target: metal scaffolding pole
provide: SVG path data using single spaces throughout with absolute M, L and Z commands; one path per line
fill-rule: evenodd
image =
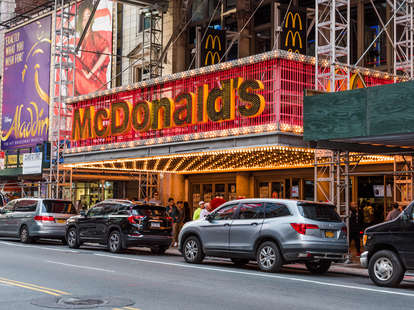
M 316 49 L 315 54 L 316 58 L 315 73 L 315 89 L 318 90 L 331 91 L 331 92 L 340 90 L 349 89 L 349 85 L 350 73 L 349 69 L 350 61 L 350 0 L 316 0 L 315 5 L 315 37 Z
M 414 51 L 413 46 L 414 35 L 413 6 L 413 0 L 393 0 L 394 24 L 394 74 L 403 74 L 408 78 L 412 79 L 414 76 L 414 68 L 413 55 Z
M 71 186 L 71 179 L 72 169 L 66 169 L 62 166 L 64 162 L 64 154 L 70 140 L 70 128 L 71 106 L 65 104 L 65 100 L 70 97 L 74 96 L 75 62 L 77 1 L 59 0 L 55 0 L 55 9 L 54 14 L 55 18 L 54 27 L 55 39 L 53 59 L 54 59 L 54 82 L 52 108 L 51 144 L 49 179 L 49 197 L 54 198 L 63 198 L 63 188 Z M 71 188 L 67 193 L 71 194 Z

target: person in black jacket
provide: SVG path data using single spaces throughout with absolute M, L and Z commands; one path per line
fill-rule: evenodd
M 361 252 L 360 243 L 360 228 L 359 218 L 357 212 L 357 206 L 355 202 L 351 202 L 350 207 L 350 213 L 349 224 L 350 228 L 349 235 L 349 246 L 351 246 L 352 241 L 354 241 L 356 250 L 357 251 L 357 255 L 360 256 L 360 250 Z

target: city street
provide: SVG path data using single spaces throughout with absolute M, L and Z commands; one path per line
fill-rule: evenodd
M 201 265 L 186 264 L 181 257 L 172 255 L 154 256 L 143 250 L 134 249 L 119 255 L 109 253 L 102 246 L 84 246 L 78 250 L 72 250 L 58 243 L 48 242 L 26 245 L 14 240 L 0 239 L 0 309 L 47 309 L 46 303 L 62 299 L 77 302 L 73 297 L 81 297 L 90 301 L 101 300 L 110 302 L 98 309 L 150 310 L 155 309 L 325 309 L 411 309 L 414 301 L 414 283 L 403 282 L 402 287 L 397 289 L 381 288 L 373 285 L 369 278 L 331 273 L 324 276 L 314 276 L 303 270 L 286 268 L 279 274 L 261 273 L 253 262 L 244 268 L 236 268 L 228 260 L 208 259 Z

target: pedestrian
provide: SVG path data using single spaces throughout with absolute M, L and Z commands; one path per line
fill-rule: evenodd
M 209 207 L 210 209 L 210 204 L 208 203 L 204 203 L 204 208 L 201 210 L 199 219 L 202 220 L 204 220 L 209 213 L 210 215 Z
M 161 204 L 161 201 L 159 197 L 159 194 L 156 190 L 153 194 L 153 195 L 149 202 L 157 204 Z
M 357 256 L 360 256 L 361 251 L 360 240 L 360 223 L 359 218 L 357 212 L 357 205 L 355 202 L 351 202 L 349 225 L 350 229 L 349 230 L 349 246 L 351 246 L 352 242 L 353 241 L 354 241 L 356 250 L 357 252 Z
M 393 210 L 391 210 L 388 214 L 386 218 L 386 221 L 391 221 L 398 217 L 400 215 L 401 211 L 400 211 L 398 203 L 397 204 L 396 202 L 392 204 Z
M 184 213 L 183 220 L 183 224 L 192 220 L 191 212 L 189 204 L 187 201 L 184 201 L 183 204 L 183 209 Z
M 198 205 L 198 208 L 194 211 L 193 218 L 194 221 L 200 219 L 200 214 L 202 210 L 204 207 L 204 201 L 200 201 Z
M 173 224 L 173 229 L 172 233 L 173 237 L 172 244 L 173 247 L 177 246 L 177 244 L 179 228 L 181 220 L 181 215 L 179 210 L 175 204 L 174 200 L 171 196 L 168 200 L 168 204 L 166 208 L 166 211 L 168 215 L 172 218 Z
M 363 216 L 365 227 L 368 227 L 372 225 L 374 221 L 374 210 L 370 203 L 369 202 L 365 202 L 362 210 L 363 212 Z

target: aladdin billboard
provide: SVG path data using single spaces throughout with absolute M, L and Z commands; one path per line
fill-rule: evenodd
M 32 147 L 47 140 L 49 127 L 49 102 L 51 47 L 51 16 L 49 15 L 10 32 L 6 32 L 4 38 L 4 58 L 2 110 L 1 147 L 4 150 Z

